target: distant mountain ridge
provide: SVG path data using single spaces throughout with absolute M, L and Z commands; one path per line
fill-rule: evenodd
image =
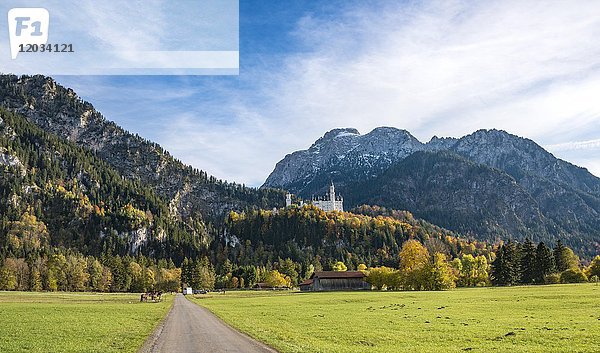
M 355 128 L 335 129 L 328 132 L 308 149 L 290 154 L 277 164 L 263 186 L 285 188 L 304 197 L 322 192 L 331 179 L 344 195 L 348 208 L 364 203 L 411 211 L 417 216 L 455 231 L 471 234 L 483 240 L 492 240 L 507 236 L 519 239 L 531 237 L 537 240 L 552 241 L 559 236 L 567 240 L 571 246 L 584 251 L 597 251 L 600 247 L 600 180 L 585 169 L 556 158 L 533 141 L 498 130 L 480 130 L 461 138 L 433 138 L 427 143 L 422 143 L 405 130 L 383 127 L 361 136 Z

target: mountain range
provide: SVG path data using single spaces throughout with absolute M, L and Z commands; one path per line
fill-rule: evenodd
M 416 216 L 449 229 L 484 240 L 493 241 L 509 238 L 554 242 L 558 237 L 582 253 L 593 253 L 600 250 L 600 180 L 585 169 L 556 158 L 533 141 L 498 130 L 480 130 L 461 138 L 432 138 L 428 143 L 422 143 L 407 131 L 390 127 L 380 127 L 362 136 L 355 128 L 335 129 L 328 132 L 307 149 L 290 154 L 280 161 L 264 183 L 263 187 L 287 189 L 305 198 L 324 193 L 331 180 L 345 197 L 345 208 L 363 204 L 376 205 L 413 212 Z
M 471 243 L 452 232 L 416 218 L 409 213 L 375 207 L 357 208 L 354 213 L 328 214 L 315 208 L 271 210 L 284 203 L 284 189 L 257 189 L 219 180 L 176 160 L 158 145 L 126 131 L 106 119 L 88 103 L 83 101 L 71 89 L 60 86 L 50 77 L 0 75 L 0 259 L 7 256 L 36 258 L 53 254 L 58 248 L 103 258 L 136 254 L 158 259 L 170 259 L 180 265 L 185 258 L 209 257 L 214 265 L 227 267 L 227 263 L 268 266 L 283 259 L 292 259 L 302 267 L 311 264 L 330 267 L 337 259 L 345 259 L 354 269 L 359 262 L 395 264 L 399 246 L 409 237 L 420 239 L 427 246 L 456 256 L 464 248 L 476 253 L 491 251 L 491 244 Z M 341 235 L 336 227 L 346 230 Z
M 332 180 L 344 196 L 346 209 L 364 204 L 411 212 L 417 217 L 473 239 L 493 241 L 510 238 L 552 242 L 559 238 L 581 254 L 591 255 L 600 251 L 600 180 L 586 170 L 556 158 L 533 141 L 498 130 L 481 130 L 460 138 L 434 138 L 423 144 L 407 131 L 383 126 L 362 136 L 356 129 L 333 129 L 306 150 L 292 153 L 279 162 L 262 187 L 258 189 L 220 180 L 180 162 L 157 144 L 129 132 L 103 117 L 91 104 L 82 100 L 73 90 L 60 86 L 50 77 L 0 75 L 0 109 L 4 109 L 1 126 L 0 164 L 5 169 L 2 175 L 3 209 L 2 228 L 30 211 L 42 217 L 59 246 L 110 248 L 120 253 L 152 245 L 147 251 L 166 255 L 175 250 L 181 258 L 190 246 L 203 251 L 226 233 L 224 221 L 231 210 L 268 209 L 284 206 L 284 188 L 305 198 L 324 192 Z M 85 210 L 85 222 L 81 216 L 82 209 L 99 208 L 91 215 Z M 67 205 L 64 200 L 66 194 L 72 204 Z

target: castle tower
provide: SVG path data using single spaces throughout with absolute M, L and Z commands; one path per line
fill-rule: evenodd
M 286 207 L 290 207 L 292 204 L 292 197 L 291 193 L 287 193 L 286 196 Z
M 329 201 L 333 201 L 332 202 L 336 200 L 335 190 L 335 186 L 334 185 L 332 180 L 329 189 Z

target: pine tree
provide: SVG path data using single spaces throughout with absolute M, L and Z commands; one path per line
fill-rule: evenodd
M 536 250 L 535 246 L 531 240 L 527 239 L 522 246 L 521 251 L 521 255 L 520 268 L 521 278 L 520 282 L 526 284 L 533 283 L 535 278 L 536 264 Z
M 554 260 L 552 252 L 543 242 L 540 242 L 536 250 L 536 262 L 535 279 L 536 283 L 544 284 L 544 278 L 549 274 L 555 272 Z
M 496 259 L 492 264 L 492 284 L 509 286 L 518 283 L 519 279 L 519 260 L 520 260 L 516 245 L 511 241 L 509 241 L 499 249 L 496 255 Z
M 555 262 L 555 267 L 558 272 L 562 272 L 568 269 L 567 265 L 563 259 L 564 259 L 564 255 L 563 255 L 566 249 L 566 248 L 562 243 L 562 242 L 559 238 L 556 243 L 555 247 L 553 251 L 553 255 Z
M 191 285 L 191 284 L 190 263 L 187 257 L 185 257 L 182 263 L 181 274 L 181 282 L 183 286 L 187 286 Z
M 506 277 L 506 267 L 505 250 L 505 246 L 503 245 L 496 251 L 496 257 L 494 261 L 491 265 L 491 277 L 493 285 L 506 285 L 507 282 Z
M 509 240 L 506 246 L 506 251 L 507 277 L 507 285 L 513 285 L 518 283 L 520 278 L 520 258 L 519 249 L 517 248 L 517 244 Z

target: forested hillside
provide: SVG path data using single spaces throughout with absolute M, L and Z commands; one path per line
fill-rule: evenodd
M 358 209 L 365 214 L 345 212 L 326 212 L 313 206 L 306 205 L 271 211 L 259 210 L 242 213 L 231 212 L 227 223 L 230 237 L 241 243 L 240 252 L 236 256 L 241 264 L 260 264 L 265 265 L 280 258 L 290 258 L 294 261 L 305 265 L 312 264 L 319 268 L 332 268 L 337 261 L 343 261 L 349 269 L 355 269 L 362 263 L 369 266 L 397 264 L 399 250 L 407 239 L 416 239 L 423 243 L 431 252 L 442 252 L 454 257 L 464 253 L 487 255 L 492 251 L 490 244 L 460 238 L 454 233 L 414 218 L 409 212 L 403 213 L 402 217 L 370 216 L 365 213 L 380 211 L 366 206 Z M 254 244 L 255 252 L 247 247 Z
M 242 185 L 217 179 L 203 171 L 184 164 L 174 158 L 159 145 L 126 131 L 114 123 L 108 120 L 89 103 L 82 100 L 73 90 L 60 86 L 51 78 L 43 76 L 28 76 L 0 75 L 0 106 L 20 114 L 42 129 L 93 151 L 96 157 L 109 165 L 122 176 L 147 186 L 166 201 L 172 216 L 195 219 L 200 217 L 217 223 L 231 210 L 241 210 L 247 207 L 258 207 L 269 208 L 283 205 L 283 192 L 278 190 L 249 188 Z
M 24 256 L 31 252 L 45 252 L 51 247 L 73 248 L 87 255 L 124 255 L 137 252 L 158 257 L 170 257 L 180 262 L 184 256 L 196 255 L 202 249 L 207 249 L 210 242 L 207 228 L 201 219 L 179 220 L 170 216 L 168 204 L 152 190 L 138 180 L 124 178 L 105 162 L 98 158 L 92 151 L 82 148 L 43 130 L 16 114 L 0 109 L 0 194 L 0 241 L 4 251 L 16 256 Z

